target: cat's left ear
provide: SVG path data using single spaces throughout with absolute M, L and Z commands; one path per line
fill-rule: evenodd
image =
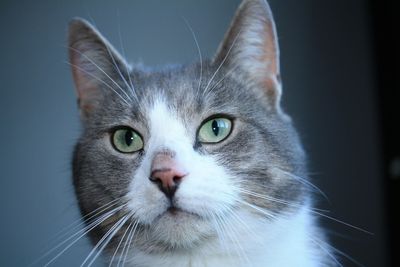
M 102 100 L 108 97 L 108 95 L 114 93 L 123 96 L 126 94 L 123 83 L 127 81 L 129 73 L 129 66 L 122 57 L 104 37 L 100 33 L 97 29 L 84 19 L 76 18 L 70 22 L 68 39 L 69 49 L 69 57 L 82 117 L 84 119 L 88 118 L 94 111 L 101 106 Z
M 229 29 L 224 38 L 213 61 L 214 65 L 223 64 L 229 71 L 233 70 L 233 73 L 243 81 L 259 92 L 267 99 L 269 106 L 278 110 L 280 109 L 281 85 L 279 59 L 279 50 L 275 25 L 270 7 L 265 0 L 244 0 L 239 7 Z

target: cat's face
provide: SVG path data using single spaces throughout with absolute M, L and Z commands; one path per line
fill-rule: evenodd
M 304 175 L 304 156 L 296 135 L 287 116 L 280 109 L 280 84 L 278 50 L 273 22 L 268 6 L 262 1 L 244 1 L 214 60 L 152 72 L 130 67 L 93 27 L 81 20 L 74 20 L 70 27 L 70 58 L 78 94 L 84 130 L 75 150 L 74 159 L 74 183 L 82 213 L 94 227 L 91 237 L 96 244 L 104 236 L 109 238 L 108 248 L 112 254 L 123 244 L 129 243 L 133 250 L 151 252 L 194 249 L 228 236 L 227 232 L 245 232 L 244 228 L 268 223 L 297 209 L 306 198 L 305 190 L 297 178 Z

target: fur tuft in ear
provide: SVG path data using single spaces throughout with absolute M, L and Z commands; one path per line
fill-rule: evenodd
M 84 118 L 88 117 L 91 113 L 97 107 L 107 94 L 112 93 L 118 94 L 121 98 L 125 99 L 126 92 L 124 90 L 123 82 L 126 82 L 129 72 L 129 68 L 127 64 L 119 54 L 113 47 L 90 23 L 83 19 L 79 18 L 75 18 L 70 22 L 69 27 L 68 39 L 69 49 L 69 60 L 71 65 L 73 77 L 77 93 L 79 106 L 81 111 L 81 116 Z
M 265 0 L 244 0 L 239 7 L 229 29 L 222 42 L 214 59 L 214 64 L 222 64 L 226 65 L 228 69 L 234 69 L 235 76 L 243 80 L 256 90 L 261 91 L 268 101 L 269 106 L 278 110 L 280 109 L 281 86 L 279 60 L 279 50 L 275 25 L 270 7 Z

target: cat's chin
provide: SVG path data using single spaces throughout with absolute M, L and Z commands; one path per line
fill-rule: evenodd
M 211 238 L 213 231 L 208 220 L 194 213 L 175 207 L 170 207 L 163 213 L 154 220 L 151 228 L 153 237 L 165 244 L 167 244 L 172 248 L 192 248 L 200 245 L 203 241 Z

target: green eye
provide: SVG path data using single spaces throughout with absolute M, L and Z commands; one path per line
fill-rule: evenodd
M 226 138 L 230 133 L 232 128 L 232 124 L 231 120 L 224 118 L 215 118 L 207 121 L 202 125 L 199 131 L 198 136 L 200 142 L 207 143 L 216 143 L 220 142 Z
M 125 153 L 132 153 L 141 150 L 143 147 L 143 141 L 139 134 L 138 134 L 133 130 L 129 128 L 122 128 L 118 129 L 114 132 L 112 137 L 112 141 L 114 148 L 120 152 Z

